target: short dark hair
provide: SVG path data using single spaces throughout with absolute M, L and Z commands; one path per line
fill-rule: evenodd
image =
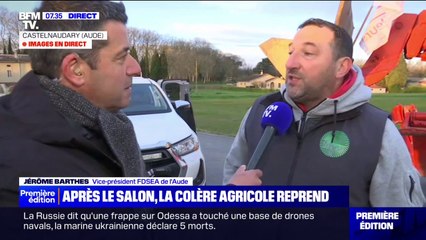
M 352 39 L 346 30 L 339 26 L 335 24 L 321 19 L 315 18 L 311 18 L 302 23 L 297 29 L 301 29 L 307 26 L 312 25 L 320 27 L 325 27 L 333 31 L 334 35 L 334 41 L 332 47 L 334 55 L 336 60 L 342 57 L 348 57 L 352 59 L 353 55 L 353 48 Z
M 41 20 L 37 22 L 38 31 L 102 31 L 107 21 L 112 20 L 127 24 L 127 18 L 124 5 L 122 2 L 119 3 L 107 1 L 43 1 L 40 7 L 33 11 L 40 12 L 99 12 L 99 20 Z M 33 49 L 28 52 L 31 58 L 31 66 L 35 73 L 47 76 L 51 78 L 59 78 L 61 62 L 65 56 L 73 52 L 78 54 L 92 69 L 96 69 L 98 61 L 99 50 L 108 45 L 108 40 L 92 40 L 92 49 Z

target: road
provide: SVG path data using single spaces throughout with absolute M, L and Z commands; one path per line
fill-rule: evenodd
M 206 185 L 222 185 L 223 173 L 223 167 L 225 158 L 230 148 L 234 138 L 232 137 L 218 135 L 198 132 L 197 134 L 200 140 L 200 144 L 204 155 L 206 159 Z

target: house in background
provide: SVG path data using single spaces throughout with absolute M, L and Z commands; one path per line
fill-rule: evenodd
M 241 81 L 237 82 L 236 86 L 242 88 L 253 88 L 272 89 L 280 89 L 283 84 L 285 84 L 285 80 L 279 77 L 276 77 L 269 74 L 263 74 L 261 71 L 261 74 L 252 75 L 250 78 L 245 81 Z
M 255 87 L 252 82 L 248 81 L 240 81 L 236 83 L 236 87 L 243 88 L 253 88 Z
M 387 89 L 385 87 L 381 87 L 375 84 L 373 85 L 371 85 L 370 88 L 372 91 L 372 93 L 387 93 Z
M 28 55 L 18 54 L 12 55 L 14 54 L 0 54 L 0 84 L 5 84 L 9 86 L 15 84 L 18 80 L 32 69 L 31 67 L 30 58 Z
M 281 89 L 281 86 L 285 84 L 285 80 L 281 78 L 277 77 L 275 77 L 266 81 L 266 88 L 269 89 L 279 89 L 277 90 Z

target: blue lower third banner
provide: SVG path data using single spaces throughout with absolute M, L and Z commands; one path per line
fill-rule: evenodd
M 351 234 L 350 239 L 364 240 L 365 239 L 399 239 L 403 240 L 412 239 L 426 239 L 426 208 L 350 208 L 350 230 Z
M 20 198 L 20 207 L 55 208 L 61 207 L 70 208 L 128 207 L 157 208 L 180 208 L 241 207 L 348 207 L 348 187 L 331 186 L 323 187 L 310 187 L 264 186 L 259 187 L 247 186 L 204 186 L 200 187 L 186 186 L 20 186 L 19 190 Z
M 216 239 L 242 239 L 246 240 L 265 239 L 334 239 L 338 240 L 349 239 L 349 208 L 283 208 L 6 208 L 0 209 L 0 227 L 2 239 L 59 239 L 63 240 L 74 239 L 160 239 L 195 239 L 199 240 Z
M 329 186 L 200 186 L 131 186 L 121 185 L 113 186 L 108 181 L 102 186 L 89 184 L 85 185 L 21 185 L 19 191 L 20 208 L 0 208 L 0 229 L 6 240 L 9 235 L 14 239 L 77 239 L 243 239 L 405 239 L 426 239 L 426 208 L 349 208 L 349 187 Z
M 354 239 L 370 239 L 374 240 L 389 239 L 413 240 L 426 239 L 426 208 L 355 208 L 325 207 L 307 208 L 303 207 L 257 208 L 229 208 L 224 208 L 0 208 L 0 228 L 2 239 L 130 239 L 246 239 L 329 239 Z
M 319 186 L 298 187 L 294 186 L 179 186 L 112 186 L 107 184 L 103 186 L 93 185 L 31 185 L 20 185 L 19 192 L 20 208 L 1 209 L 1 220 L 2 236 L 10 236 L 14 239 L 180 239 L 246 239 L 349 239 L 349 187 L 329 186 L 325 187 Z

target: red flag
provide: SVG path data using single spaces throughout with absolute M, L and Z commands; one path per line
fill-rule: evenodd
M 390 33 L 389 41 L 384 45 L 375 50 L 370 56 L 369 58 L 362 68 L 363 74 L 365 78 L 365 83 L 368 87 L 384 79 L 384 77 L 392 71 L 398 64 L 406 43 L 410 35 L 412 29 L 417 19 L 417 14 L 403 14 L 395 20 Z
M 406 59 L 410 59 L 414 57 L 419 57 L 423 60 L 421 61 L 426 61 L 426 10 L 423 10 L 418 16 L 418 18 L 415 27 L 414 27 L 408 40 L 406 46 Z

